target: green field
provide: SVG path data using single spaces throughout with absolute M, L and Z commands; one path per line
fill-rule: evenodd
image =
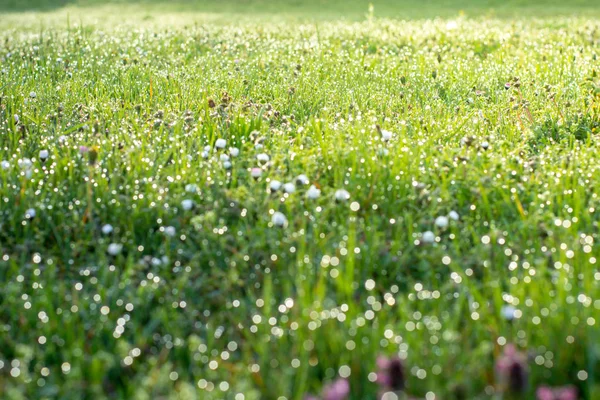
M 298 18 L 310 21 L 339 19 L 354 20 L 363 20 L 370 4 L 374 6 L 378 17 L 420 19 L 442 17 L 456 17 L 459 13 L 474 17 L 527 18 L 536 17 L 593 16 L 600 17 L 600 5 L 597 0 L 419 0 L 285 0 L 176 0 L 168 2 L 164 0 L 141 0 L 137 2 L 130 0 L 26 0 L 0 0 L 0 11 L 10 12 L 71 10 L 71 14 L 88 16 L 109 15 L 111 19 L 122 17 L 130 20 L 132 12 L 122 12 L 123 8 L 134 10 L 133 14 L 144 14 L 151 17 L 167 12 L 206 13 L 221 16 L 225 22 L 234 23 L 242 17 L 256 19 L 271 17 L 279 20 L 283 19 Z M 98 9 L 105 8 L 108 12 L 104 13 Z
M 600 399 L 600 60 L 600 6 L 596 0 L 562 1 L 439 0 L 367 2 L 267 0 L 121 3 L 0 0 L 0 399 L 305 399 L 310 393 L 324 399 L 574 399 L 570 397 L 544 397 L 540 387 L 570 385 L 582 399 Z M 396 383 L 383 383 L 377 357 L 400 357 L 404 373 L 388 371 Z

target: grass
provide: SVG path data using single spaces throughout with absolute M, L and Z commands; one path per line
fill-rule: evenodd
M 0 22 L 0 184 L 0 394 L 7 399 L 301 399 L 341 377 L 350 381 L 351 399 L 375 399 L 380 390 L 374 379 L 377 356 L 399 355 L 405 366 L 408 395 L 430 399 L 532 398 L 539 385 L 575 385 L 582 398 L 598 399 L 600 312 L 599 232 L 600 82 L 597 59 L 600 22 L 594 15 L 512 19 L 460 16 L 456 7 L 450 19 L 398 21 L 362 11 L 361 20 L 351 7 L 348 20 L 326 18 L 315 22 L 287 14 L 193 13 L 177 8 L 112 5 L 7 14 Z M 494 365 L 511 342 L 528 356 L 528 387 L 520 394 L 508 393 Z M 295 193 L 268 190 L 274 180 L 293 183 Z M 284 226 L 274 225 L 276 211 L 285 217 Z M 349 192 L 349 200 L 336 200 L 340 188 Z M 308 177 L 307 186 L 296 181 L 301 173 Z M 458 219 L 438 219 L 457 212 Z M 594 2 L 579 2 L 583 10 Z
M 48 11 L 67 8 L 74 14 L 82 13 L 81 8 L 88 8 L 92 14 L 107 14 L 94 11 L 102 7 L 114 10 L 118 7 L 131 8 L 135 11 L 126 15 L 139 14 L 142 8 L 150 16 L 166 12 L 178 12 L 209 13 L 222 16 L 229 23 L 242 17 L 249 17 L 255 20 L 267 17 L 278 19 L 328 20 L 341 18 L 354 21 L 363 20 L 369 6 L 372 2 L 379 17 L 420 19 L 439 17 L 456 17 L 459 12 L 469 16 L 484 16 L 502 18 L 542 17 L 571 15 L 584 16 L 600 16 L 600 8 L 596 0 L 571 0 L 567 2 L 559 0 L 425 0 L 417 2 L 410 0 L 285 0 L 270 1 L 266 0 L 176 0 L 168 2 L 161 0 L 114 0 L 110 1 L 100 0 L 0 0 L 0 9 L 10 12 L 35 11 Z M 110 17 L 119 17 L 115 13 L 109 12 Z

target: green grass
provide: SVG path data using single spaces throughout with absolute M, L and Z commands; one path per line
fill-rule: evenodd
M 274 1 L 264 0 L 176 0 L 169 2 L 162 0 L 114 0 L 110 1 L 100 0 L 0 0 L 0 10 L 11 11 L 44 10 L 53 10 L 62 8 L 107 6 L 112 8 L 116 5 L 129 7 L 133 6 L 138 13 L 142 8 L 151 14 L 164 11 L 201 12 L 222 15 L 230 20 L 245 16 L 256 18 L 263 18 L 268 15 L 278 18 L 282 16 L 312 20 L 343 18 L 353 20 L 362 20 L 370 4 L 374 5 L 377 15 L 381 17 L 400 18 L 412 18 L 455 17 L 459 12 L 471 16 L 491 16 L 504 18 L 527 17 L 539 17 L 573 15 L 586 16 L 600 16 L 600 6 L 596 0 L 426 0 L 419 1 L 405 0 L 281 0 Z
M 356 21 L 329 18 L 310 20 L 310 13 L 271 14 L 250 3 L 262 12 L 238 14 L 155 5 L 142 11 L 138 6 L 66 7 L 42 13 L 8 12 L 0 21 L 0 156 L 6 163 L 0 170 L 0 397 L 4 399 L 241 399 L 301 399 L 341 376 L 349 376 L 352 399 L 375 399 L 379 390 L 373 380 L 376 356 L 399 354 L 405 362 L 410 396 L 443 399 L 533 398 L 537 386 L 575 384 L 583 398 L 598 399 L 600 312 L 599 231 L 600 87 L 599 66 L 600 20 L 592 15 L 531 18 L 460 17 L 454 5 L 451 19 L 401 21 L 352 6 L 341 13 Z M 503 393 L 493 367 L 506 343 L 514 343 L 529 356 L 528 392 L 515 397 Z M 307 197 L 308 186 L 298 185 L 295 193 L 269 192 L 270 181 L 292 182 L 302 173 L 322 192 L 316 200 Z M 227 169 L 216 139 L 240 150 Z M 453 211 L 461 217 L 440 228 L 435 219 Z M 283 228 L 272 224 L 272 213 L 283 212 L 288 222 Z M 511 304 L 517 311 L 512 322 L 503 317 L 503 307 Z M 343 188 L 351 194 L 348 201 L 335 201 L 335 191 Z M 571 7 L 575 14 L 595 4 L 583 1 Z M 434 232 L 435 243 L 423 243 L 426 231 Z M 538 4 L 534 17 L 553 11 Z M 394 133 L 384 142 L 378 128 Z M 270 156 L 266 164 L 256 160 L 261 152 Z M 185 210 L 182 201 L 193 200 L 194 208 Z M 252 178 L 252 168 L 261 168 L 262 176 Z

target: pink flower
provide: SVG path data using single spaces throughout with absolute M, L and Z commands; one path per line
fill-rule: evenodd
M 260 168 L 256 168 L 256 167 L 251 169 L 251 176 L 256 179 L 260 178 L 262 174 L 262 169 Z
M 378 369 L 376 382 L 386 390 L 400 391 L 405 389 L 405 380 L 404 367 L 401 359 L 397 357 L 388 358 L 380 355 L 377 360 L 377 365 Z
M 527 390 L 528 382 L 528 376 L 526 356 L 519 352 L 513 344 L 507 344 L 502 355 L 496 362 L 496 368 L 502 391 L 510 393 L 522 393 Z
M 322 393 L 322 400 L 343 400 L 347 398 L 350 393 L 350 386 L 348 380 L 341 378 L 331 383 L 323 388 Z
M 536 394 L 536 400 L 578 400 L 577 391 L 576 387 L 572 386 L 566 386 L 553 388 L 546 386 L 542 386 L 537 389 Z

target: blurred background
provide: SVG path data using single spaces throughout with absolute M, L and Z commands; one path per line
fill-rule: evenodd
M 273 14 L 286 13 L 308 18 L 334 18 L 363 19 L 372 2 L 377 17 L 402 18 L 426 18 L 455 16 L 459 13 L 474 17 L 481 16 L 504 18 L 533 17 L 542 17 L 556 15 L 600 15 L 600 0 L 377 0 L 373 1 L 363 0 L 178 0 L 171 1 L 165 0 L 0 0 L 0 10 L 4 13 L 30 11 L 49 11 L 67 7 L 76 8 L 112 6 L 117 4 L 142 6 L 150 11 L 160 9 L 172 11 L 194 11 L 206 13 L 251 14 Z

